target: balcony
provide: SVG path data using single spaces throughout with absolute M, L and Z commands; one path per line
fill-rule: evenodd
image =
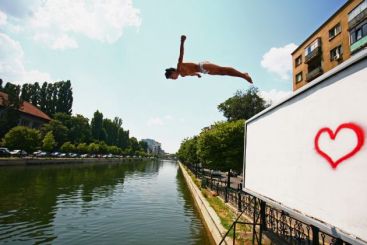
M 351 53 L 353 54 L 357 52 L 359 50 L 367 46 L 367 36 L 365 36 L 359 40 L 351 45 L 350 48 Z
M 367 18 L 367 8 L 366 8 L 358 14 L 353 18 L 350 20 L 349 21 L 349 29 L 352 29 L 353 28 L 365 19 Z
M 308 63 L 315 58 L 320 56 L 322 52 L 321 51 L 321 46 L 320 46 L 316 48 L 311 52 L 307 55 L 305 57 L 305 63 Z
M 306 81 L 308 82 L 314 79 L 323 73 L 323 71 L 321 67 L 322 66 L 318 67 L 309 72 L 306 76 Z

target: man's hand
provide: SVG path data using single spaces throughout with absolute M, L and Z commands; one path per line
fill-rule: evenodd
M 185 35 L 181 35 L 181 42 L 184 42 L 186 40 L 186 36 Z

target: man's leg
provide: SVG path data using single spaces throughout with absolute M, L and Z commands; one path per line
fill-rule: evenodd
M 208 63 L 210 64 L 205 64 L 204 63 L 203 68 L 208 71 L 208 74 L 213 75 L 225 75 L 230 76 L 243 78 L 244 79 L 251 83 L 252 83 L 252 80 L 248 73 L 243 73 L 231 67 L 224 67 Z

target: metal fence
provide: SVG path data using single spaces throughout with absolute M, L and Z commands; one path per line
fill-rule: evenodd
M 266 233 L 268 237 L 273 238 L 281 244 L 302 245 L 350 245 L 346 242 L 321 231 L 315 226 L 305 223 L 293 217 L 284 211 L 271 206 L 258 198 L 242 190 L 242 184 L 238 184 L 237 188 L 233 188 L 233 180 L 228 173 L 221 176 L 213 176 L 212 171 L 201 167 L 197 165 L 188 164 L 186 165 L 196 177 L 201 180 L 201 188 L 207 188 L 216 193 L 226 202 L 230 203 L 234 207 L 254 222 L 250 223 L 253 227 L 253 243 L 262 244 L 262 234 Z M 235 228 L 237 223 L 243 223 L 235 220 L 233 227 Z M 234 234 L 237 232 L 234 229 Z

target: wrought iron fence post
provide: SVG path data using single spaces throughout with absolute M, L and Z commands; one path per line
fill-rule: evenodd
M 267 230 L 266 219 L 266 202 L 262 201 L 260 203 L 260 214 L 261 216 L 260 227 L 261 225 L 260 230 L 260 234 L 262 229 L 262 231 L 266 231 Z
M 236 223 L 235 221 L 233 228 L 233 245 L 235 245 L 236 233 Z
M 319 245 L 319 228 L 315 227 L 316 226 L 311 226 L 312 232 L 312 245 Z
M 242 203 L 241 192 L 240 185 L 238 185 L 237 200 L 238 207 L 238 211 L 241 212 L 242 210 Z
M 229 191 L 230 185 L 230 169 L 227 174 L 227 179 L 225 191 L 225 202 L 228 202 Z

